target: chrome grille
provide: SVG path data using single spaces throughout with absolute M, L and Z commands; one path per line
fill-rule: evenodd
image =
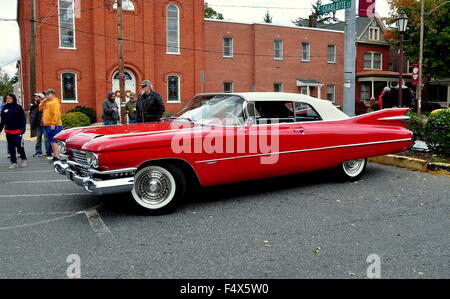
M 85 152 L 79 151 L 73 151 L 73 160 L 77 163 L 78 163 L 87 167 L 89 167 L 89 164 L 87 160 L 87 154 Z

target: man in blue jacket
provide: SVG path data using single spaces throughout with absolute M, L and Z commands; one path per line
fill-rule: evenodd
M 10 169 L 18 168 L 16 153 L 16 147 L 22 161 L 20 167 L 27 167 L 27 160 L 24 148 L 24 142 L 22 136 L 25 132 L 26 128 L 26 116 L 23 108 L 21 105 L 17 104 L 17 100 L 15 94 L 5 94 L 6 103 L 1 109 L 0 133 L 5 128 L 6 137 L 8 144 L 8 149 L 9 151 L 11 164 Z

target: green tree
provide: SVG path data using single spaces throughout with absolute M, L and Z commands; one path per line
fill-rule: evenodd
M 12 93 L 13 91 L 13 86 L 14 82 L 11 79 L 7 72 L 5 72 L 0 69 L 0 96 L 4 96 L 7 93 Z
M 424 20 L 424 38 L 423 61 L 423 74 L 428 77 L 439 79 L 450 77 L 449 73 L 450 59 L 448 52 L 450 48 L 450 4 L 445 0 L 423 0 L 425 13 Z M 404 54 L 409 57 L 411 61 L 419 61 L 420 27 L 420 17 L 421 5 L 420 1 L 410 0 L 389 0 L 389 4 L 392 12 L 388 19 L 388 23 L 394 24 L 398 14 L 402 11 L 409 17 L 408 28 L 404 35 L 405 42 L 404 45 Z M 386 36 L 394 47 L 399 47 L 399 32 L 394 29 L 387 32 Z
M 224 18 L 222 14 L 217 12 L 213 8 L 209 7 L 207 2 L 205 2 L 204 9 L 204 11 L 205 15 L 204 15 L 206 19 L 214 19 L 223 20 Z
M 311 12 L 312 14 L 317 16 L 317 22 L 320 23 L 325 23 L 323 24 L 330 22 L 333 18 L 330 13 L 323 14 L 319 14 L 319 8 L 322 4 L 322 0 L 316 0 L 315 4 L 312 4 L 312 8 Z M 293 23 L 293 24 L 300 27 L 304 26 L 308 26 L 309 20 L 303 18 L 299 18 L 291 22 Z M 334 1 L 333 1 L 331 2 L 336 2 Z
M 264 19 L 263 19 L 265 23 L 272 23 L 272 17 L 269 12 L 269 10 L 267 10 L 266 15 L 265 13 Z

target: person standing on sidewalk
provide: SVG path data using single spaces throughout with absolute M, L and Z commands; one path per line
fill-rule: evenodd
M 103 109 L 102 118 L 104 122 L 104 125 L 117 125 L 119 120 L 119 108 L 115 100 L 115 93 L 113 92 L 109 92 L 107 98 L 103 103 Z
M 54 138 L 56 134 L 62 131 L 61 108 L 60 100 L 56 96 L 56 91 L 53 89 L 47 89 L 45 93 L 45 97 L 43 101 L 42 100 L 39 106 L 39 110 L 43 113 L 42 119 L 44 128 L 45 128 L 48 140 L 51 144 L 53 152 L 53 159 L 50 161 L 52 162 L 56 161 L 60 159 L 60 154 L 57 142 Z
M 18 152 L 22 161 L 20 167 L 28 167 L 26 154 L 24 148 L 24 141 L 22 136 L 25 132 L 26 128 L 26 115 L 24 110 L 22 106 L 17 103 L 17 97 L 13 94 L 5 94 L 6 103 L 1 110 L 0 132 L 5 128 L 6 137 L 8 145 L 8 152 L 9 150 L 11 164 L 10 169 L 18 168 L 16 153 L 16 148 Z
M 136 111 L 137 97 L 135 93 L 133 92 L 131 93 L 130 94 L 130 100 L 126 103 L 125 108 L 126 113 L 128 116 L 129 121 L 127 122 L 130 124 L 136 124 L 137 122 L 137 115 Z
M 141 84 L 142 93 L 139 98 L 136 105 L 137 119 L 137 123 L 154 122 L 159 122 L 165 111 L 164 104 L 161 95 L 153 90 L 153 84 L 148 80 L 144 80 Z
M 47 157 L 51 156 L 52 152 L 51 144 L 48 140 L 46 132 L 42 122 L 42 113 L 39 109 L 40 102 L 45 99 L 44 93 L 34 93 L 34 100 L 30 107 L 30 126 L 31 130 L 36 130 L 36 139 L 35 154 L 33 154 L 33 157 L 38 157 L 42 156 L 42 138 L 44 135 L 46 154 Z

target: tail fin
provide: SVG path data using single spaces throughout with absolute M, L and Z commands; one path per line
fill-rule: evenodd
M 410 109 L 406 108 L 394 108 L 390 109 L 385 109 L 370 113 L 365 114 L 351 118 L 350 120 L 355 123 L 360 124 L 369 124 L 378 125 L 382 124 L 385 125 L 398 126 L 405 127 L 404 121 L 409 120 L 409 116 L 404 115 Z

